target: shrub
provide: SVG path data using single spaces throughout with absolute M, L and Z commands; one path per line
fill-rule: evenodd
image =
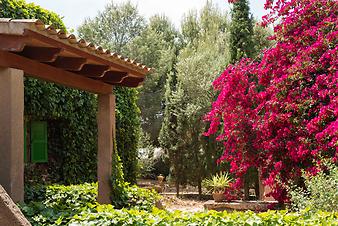
M 312 177 L 303 173 L 303 177 L 305 181 L 305 189 L 298 187 L 293 187 L 289 189 L 289 193 L 291 197 L 292 207 L 295 210 L 303 210 L 307 208 L 311 209 L 313 211 L 323 210 L 324 211 L 338 211 L 338 167 L 330 163 L 325 163 L 327 170 L 321 171 L 316 175 Z
M 86 183 L 81 185 L 73 185 L 69 186 L 57 185 L 43 186 L 45 185 L 39 185 L 31 187 L 26 187 L 26 204 L 20 206 L 24 214 L 33 225 L 52 225 L 58 223 L 63 225 L 67 223 L 72 216 L 79 213 L 88 208 L 92 208 L 96 207 L 97 188 L 97 184 L 92 184 Z
M 158 193 L 153 190 L 143 189 L 145 188 L 140 188 L 134 185 L 127 188 L 127 192 L 128 200 L 126 207 L 129 208 L 133 208 L 141 210 L 150 210 L 154 207 L 155 203 L 161 199 L 161 197 Z

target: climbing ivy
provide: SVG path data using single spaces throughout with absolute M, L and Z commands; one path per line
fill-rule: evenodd
M 140 134 L 140 110 L 137 104 L 137 99 L 138 93 L 136 89 L 132 89 L 123 87 L 115 87 L 116 100 L 117 104 L 116 117 L 116 128 L 117 148 L 120 156 L 123 163 L 123 169 L 124 177 L 126 181 L 133 184 L 136 183 L 137 161 L 137 146 Z
M 96 118 L 97 106 L 97 99 L 95 95 L 30 78 L 25 78 L 25 120 L 41 120 L 48 121 L 48 138 L 49 160 L 48 164 L 26 164 L 25 172 L 26 182 L 30 182 L 41 181 L 41 175 L 46 175 L 42 178 L 47 182 L 58 182 L 68 184 L 96 181 L 96 176 L 97 130 Z M 130 89 L 122 87 L 115 87 L 117 105 L 116 114 L 117 141 L 117 146 L 123 163 L 124 177 L 128 182 L 135 183 L 136 179 L 137 147 L 139 137 L 140 119 L 140 111 L 137 105 L 137 91 L 134 89 Z M 0 0 L 0 17 L 24 19 L 34 18 L 39 19 L 46 24 L 53 24 L 56 28 L 65 29 L 65 26 L 60 17 L 56 14 L 33 4 L 28 4 L 23 0 Z
M 37 181 L 41 182 L 41 177 L 47 182 L 59 182 L 67 184 L 87 182 L 96 180 L 96 163 L 97 141 L 97 126 L 96 122 L 97 100 L 96 96 L 82 91 L 67 88 L 50 83 L 26 77 L 25 80 L 25 120 L 41 120 L 48 121 L 48 142 L 49 160 L 48 164 L 31 164 L 27 163 L 25 169 L 25 178 L 26 182 L 33 182 Z M 26 19 L 34 18 L 39 19 L 46 24 L 52 24 L 56 27 L 62 29 L 66 28 L 60 17 L 56 14 L 33 4 L 28 4 L 22 0 L 0 0 L 0 17 L 19 19 L 25 18 Z

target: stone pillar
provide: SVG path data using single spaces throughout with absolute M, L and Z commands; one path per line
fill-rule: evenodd
M 8 68 L 0 68 L 0 144 L 0 183 L 11 197 L 14 202 L 23 201 L 24 197 L 24 73 L 20 70 Z
M 98 163 L 98 173 L 97 171 L 98 179 L 98 202 L 101 204 L 110 204 L 111 202 L 110 198 L 111 188 L 112 159 L 113 147 L 113 141 L 115 134 L 115 96 L 112 94 L 106 94 L 104 95 L 99 95 L 98 100 Z

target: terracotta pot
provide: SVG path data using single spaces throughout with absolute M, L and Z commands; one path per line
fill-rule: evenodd
M 212 196 L 213 194 L 213 198 L 215 202 L 221 202 L 225 200 L 225 196 L 224 193 L 213 193 Z

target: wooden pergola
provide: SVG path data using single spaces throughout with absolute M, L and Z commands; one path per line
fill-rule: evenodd
M 24 76 L 29 76 L 73 88 L 98 94 L 98 113 L 97 117 L 98 127 L 98 167 L 97 172 L 99 188 L 98 193 L 98 202 L 103 204 L 110 203 L 110 181 L 112 166 L 113 139 L 115 135 L 115 97 L 113 93 L 113 86 L 137 87 L 143 82 L 150 69 L 145 66 L 87 42 L 63 31 L 57 30 L 50 26 L 44 25 L 40 20 L 17 20 L 0 18 L 0 149 L 0 183 L 5 189 L 15 202 L 23 201 L 24 193 Z

